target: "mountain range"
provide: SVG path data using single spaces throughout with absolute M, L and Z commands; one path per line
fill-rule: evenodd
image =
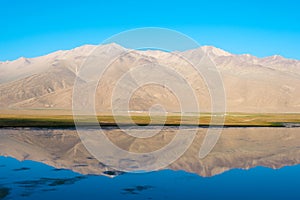
M 73 89 L 76 78 L 87 84 L 92 80 L 85 80 L 79 73 L 82 65 L 91 55 L 95 56 L 99 55 L 103 59 L 109 59 L 110 55 L 120 52 L 125 52 L 124 56 L 116 60 L 107 72 L 105 80 L 100 81 L 96 93 L 96 109 L 100 112 L 108 112 L 112 110 L 112 105 L 123 107 L 118 100 L 129 92 L 125 89 L 135 81 L 132 77 L 127 80 L 126 84 L 121 86 L 120 94 L 115 98 L 115 102 L 111 103 L 112 92 L 116 86 L 118 80 L 124 75 L 124 71 L 130 71 L 135 66 L 168 65 L 179 71 L 183 72 L 195 91 L 200 104 L 201 111 L 209 112 L 211 108 L 211 101 L 208 89 L 203 81 L 193 71 L 189 71 L 188 65 L 178 59 L 178 55 L 182 56 L 188 60 L 201 60 L 204 53 L 214 63 L 220 74 L 223 81 L 226 98 L 226 112 L 280 113 L 291 112 L 300 112 L 300 60 L 287 59 L 278 55 L 263 58 L 259 58 L 248 54 L 239 55 L 233 54 L 212 46 L 206 46 L 182 52 L 167 52 L 156 50 L 130 50 L 113 43 L 99 46 L 93 45 L 86 45 L 70 50 L 58 51 L 44 56 L 33 58 L 26 58 L 22 57 L 13 61 L 0 62 L 0 109 L 56 109 L 71 110 Z M 147 111 L 153 104 L 162 104 L 167 111 L 179 112 L 179 103 L 175 95 L 167 91 L 165 87 L 160 85 L 146 85 L 135 91 L 131 97 L 129 106 L 130 110 Z M 149 67 L 143 76 L 155 75 L 156 71 Z M 174 81 L 171 76 L 161 76 L 168 81 Z M 185 90 L 180 84 L 174 85 L 179 89 Z M 96 67 L 105 67 L 98 63 Z M 186 96 L 187 102 L 192 97 Z M 98 78 L 90 76 L 94 81 Z M 94 75 L 92 70 L 90 75 Z

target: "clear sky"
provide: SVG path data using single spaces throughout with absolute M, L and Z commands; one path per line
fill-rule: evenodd
M 70 49 L 85 44 L 98 44 L 112 35 L 130 29 L 144 27 L 161 27 L 173 29 L 188 35 L 203 45 L 212 45 L 237 54 L 248 53 L 261 57 L 277 54 L 290 58 L 300 59 L 300 1 L 296 0 L 263 0 L 257 0 L 245 1 L 239 0 L 192 1 L 188 0 L 182 1 L 167 1 L 161 0 L 141 1 L 124 0 L 120 1 L 112 0 L 101 1 L 89 0 L 78 1 L 50 0 L 0 0 L 0 61 L 11 60 L 22 56 L 27 57 L 33 57 L 38 56 L 62 49 Z

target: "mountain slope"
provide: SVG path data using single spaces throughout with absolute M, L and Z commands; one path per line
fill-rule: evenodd
M 152 66 L 168 66 L 173 70 L 183 75 L 195 91 L 202 111 L 210 111 L 211 107 L 210 95 L 203 78 L 197 75 L 189 63 L 183 59 L 179 59 L 179 56 L 198 62 L 207 54 L 220 72 L 224 83 L 227 111 L 232 112 L 300 112 L 300 61 L 288 59 L 278 56 L 259 58 L 249 55 L 235 55 L 214 47 L 208 46 L 182 52 L 171 53 L 151 50 L 143 51 L 132 51 L 115 44 L 109 44 L 100 46 L 87 45 L 67 51 L 60 51 L 40 57 L 28 59 L 24 58 L 9 62 L 0 62 L 0 108 L 4 109 L 11 108 L 27 109 L 36 108 L 55 108 L 72 109 L 72 99 L 73 85 L 82 65 L 92 55 L 101 58 L 86 77 L 90 77 L 87 81 L 83 75 L 79 78 L 87 82 L 86 88 L 89 88 L 89 82 L 98 80 L 95 71 L 105 69 L 104 63 L 108 62 L 111 54 L 124 53 L 124 55 L 113 62 L 100 81 L 96 93 L 96 108 L 100 111 L 106 112 L 112 110 L 111 103 L 112 95 L 120 78 L 126 75 L 127 79 L 120 87 L 119 94 L 114 98 L 113 105 L 121 110 L 125 107 L 122 98 L 128 94 L 129 90 L 138 85 L 135 77 L 139 73 L 134 71 L 140 66 L 144 66 L 144 71 L 138 75 L 146 79 L 152 76 L 157 78 L 161 76 L 165 83 L 171 82 L 180 91 L 185 91 L 183 85 L 179 84 L 169 70 L 157 70 Z M 132 94 L 130 105 L 130 110 L 149 110 L 153 104 L 162 104 L 168 112 L 181 111 L 176 96 L 162 85 L 141 87 Z M 190 96 L 185 96 L 183 101 L 189 101 Z M 205 64 L 199 66 L 206 68 Z

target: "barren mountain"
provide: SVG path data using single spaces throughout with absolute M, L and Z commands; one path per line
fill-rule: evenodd
M 259 58 L 249 55 L 235 55 L 215 47 L 207 46 L 183 52 L 165 52 L 154 50 L 141 51 L 126 49 L 116 44 L 109 44 L 98 46 L 87 45 L 67 51 L 59 51 L 40 57 L 27 59 L 23 58 L 13 61 L 0 62 L 0 109 L 12 108 L 17 109 L 65 109 L 70 110 L 72 106 L 72 96 L 74 83 L 77 78 L 87 90 L 91 88 L 91 84 L 98 80 L 97 71 L 103 69 L 102 79 L 99 80 L 96 92 L 96 107 L 99 112 L 109 111 L 113 109 L 124 110 L 126 102 L 124 98 L 130 94 L 129 109 L 137 111 L 144 111 L 159 103 L 164 106 L 165 110 L 173 112 L 180 111 L 177 93 L 165 86 L 170 82 L 179 94 L 183 94 L 180 100 L 187 103 L 192 97 L 184 94 L 185 88 L 183 82 L 188 82 L 193 90 L 200 105 L 201 111 L 211 111 L 211 97 L 205 81 L 211 77 L 200 77 L 189 61 L 193 60 L 193 64 L 198 63 L 200 68 L 205 69 L 210 65 L 202 61 L 203 57 L 209 57 L 216 66 L 223 80 L 226 97 L 226 107 L 228 112 L 300 112 L 300 61 L 296 60 L 286 59 L 280 56 L 274 56 L 263 58 Z M 157 80 L 161 80 L 161 84 L 146 85 L 139 87 L 139 81 L 151 79 L 151 77 Z M 87 74 L 80 74 L 80 69 L 91 60 L 96 61 Z M 111 61 L 113 55 L 123 54 Z M 175 73 L 180 74 L 183 78 L 179 80 Z M 82 95 L 82 103 L 86 97 Z M 166 65 L 170 68 L 162 68 Z

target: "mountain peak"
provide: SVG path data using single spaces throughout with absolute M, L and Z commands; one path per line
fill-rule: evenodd
M 271 55 L 273 56 L 269 56 L 261 59 L 266 62 L 273 62 L 271 63 L 275 62 L 279 62 L 287 60 L 287 59 L 279 55 Z
M 101 44 L 100 46 L 102 46 L 106 48 L 113 49 L 125 50 L 126 49 L 122 46 L 116 43 L 109 43 L 105 44 Z
M 279 55 L 274 55 L 269 57 L 275 60 L 281 60 L 285 59 L 285 58 Z
M 30 64 L 31 63 L 29 59 L 24 57 L 21 57 L 17 59 L 18 60 L 11 61 L 17 63 L 21 65 L 22 64 Z
M 206 53 L 209 55 L 214 54 L 212 55 L 219 56 L 229 56 L 233 55 L 228 52 L 216 47 L 212 46 L 202 46 L 201 49 Z

